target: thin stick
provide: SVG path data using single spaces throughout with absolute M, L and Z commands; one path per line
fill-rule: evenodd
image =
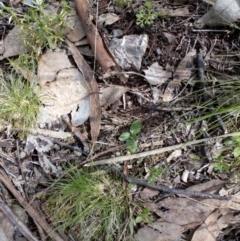
M 202 192 L 185 190 L 179 189 L 173 189 L 163 185 L 153 185 L 145 181 L 138 179 L 133 178 L 129 176 L 124 175 L 124 179 L 129 183 L 140 185 L 142 186 L 151 188 L 160 191 L 164 191 L 162 192 L 168 193 L 180 195 L 184 195 L 190 197 L 200 198 L 211 199 L 226 200 L 230 200 L 230 198 L 221 196 L 219 195 L 207 193 Z
M 152 155 L 160 154 L 166 152 L 171 151 L 182 148 L 184 147 L 193 145 L 208 141 L 214 140 L 218 138 L 222 138 L 234 136 L 240 136 L 240 132 L 233 132 L 235 133 L 231 133 L 219 136 L 201 139 L 199 140 L 190 141 L 186 143 L 178 144 L 173 146 L 165 147 L 158 149 L 153 150 L 135 154 L 122 156 L 118 157 L 108 158 L 110 159 L 105 159 L 89 163 L 88 163 L 83 166 L 94 166 L 99 165 L 110 164 L 124 161 L 129 160 L 135 159 Z

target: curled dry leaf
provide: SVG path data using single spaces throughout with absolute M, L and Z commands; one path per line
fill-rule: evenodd
M 201 28 L 206 25 L 209 26 L 213 26 L 230 25 L 234 22 L 240 18 L 240 1 L 238 0 L 217 0 L 216 2 L 210 10 L 198 20 L 195 22 L 194 26 L 197 28 Z
M 145 78 L 148 83 L 152 85 L 160 85 L 164 83 L 170 78 L 172 77 L 172 73 L 167 71 L 163 70 L 163 67 L 162 67 L 156 62 L 152 64 L 147 70 L 143 70 L 145 73 Z

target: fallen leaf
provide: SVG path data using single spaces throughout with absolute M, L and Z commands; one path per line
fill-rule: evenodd
M 105 25 L 110 25 L 118 21 L 120 18 L 119 16 L 113 13 L 112 13 L 108 12 L 110 13 L 101 14 L 99 17 L 97 22 L 100 24 L 104 25 L 107 26 Z
M 39 123 L 50 123 L 58 119 L 63 115 L 71 113 L 72 125 L 77 126 L 82 124 L 89 118 L 90 112 L 90 102 L 89 91 L 83 76 L 78 69 L 74 68 L 70 62 L 66 54 L 62 52 L 55 52 L 51 51 L 41 56 L 38 67 L 38 72 L 39 82 L 42 87 L 40 97 L 41 101 L 44 105 L 40 106 L 40 112 L 38 120 Z
M 202 183 L 195 185 L 192 186 L 187 188 L 187 190 L 203 192 L 211 193 L 215 193 L 217 192 L 224 186 L 225 182 L 221 180 L 217 179 L 215 179 L 204 183 Z
M 83 57 L 74 45 L 69 41 L 67 41 L 70 50 L 73 56 L 75 62 L 83 75 L 89 90 L 90 90 L 90 102 L 91 106 L 90 113 L 90 117 L 91 135 L 93 144 L 92 148 L 93 148 L 99 134 L 100 129 L 101 115 L 101 108 L 100 104 L 99 95 L 98 85 L 95 79 L 94 74 L 90 67 Z
M 240 17 L 240 5 L 238 0 L 218 0 L 209 11 L 194 23 L 195 28 L 201 28 L 206 25 L 209 26 L 213 26 L 230 25 L 234 22 L 238 20 Z
M 149 188 L 148 189 L 147 187 L 143 189 L 139 194 L 141 199 L 146 200 L 148 200 L 159 194 L 159 191 Z
M 150 208 L 151 211 L 155 213 L 160 217 L 162 218 L 167 222 L 185 226 L 190 225 L 191 227 L 195 227 L 203 223 L 215 207 L 213 206 L 208 205 L 204 205 L 200 203 L 199 202 L 184 198 L 174 198 L 170 197 L 172 198 L 165 198 L 164 200 L 157 203 L 147 203 L 146 206 Z
M 180 62 L 177 68 L 174 73 L 173 78 L 173 82 L 176 83 L 181 83 L 179 82 L 183 80 L 187 80 L 192 76 L 192 72 L 194 65 L 193 60 L 195 56 L 196 58 L 196 49 L 192 49 L 192 50 L 188 52 L 185 56 Z
M 100 105 L 104 107 L 105 108 L 120 98 L 120 97 L 129 89 L 123 86 L 112 85 L 114 86 L 110 86 L 101 90 L 101 92 Z
M 145 52 L 148 45 L 148 35 L 144 34 L 142 35 L 126 35 L 122 38 L 121 39 L 117 38 L 113 38 L 113 39 L 110 44 L 109 49 L 112 54 L 114 57 L 118 65 L 123 69 L 131 69 L 129 68 L 134 67 L 138 70 L 140 70 L 141 66 L 142 58 Z
M 85 37 L 86 35 L 85 31 L 81 22 L 76 12 L 77 11 L 73 11 L 66 19 L 66 26 L 67 26 L 63 31 L 63 33 L 70 41 L 75 43 L 75 42 L 79 41 Z
M 179 241 L 181 238 L 181 234 L 182 228 L 179 226 L 175 224 L 164 222 L 157 221 L 153 223 L 148 225 L 149 226 L 143 226 L 145 227 L 139 229 L 136 236 L 135 237 L 137 241 L 144 241 L 148 240 L 155 241 Z
M 162 67 L 156 62 L 152 64 L 147 70 L 143 70 L 145 73 L 145 79 L 149 84 L 154 85 L 160 85 L 166 82 L 166 80 L 167 80 L 172 77 L 172 73 L 167 71 L 163 70 L 163 67 Z
M 210 215 L 209 216 L 201 226 L 195 231 L 191 241 L 203 241 L 201 240 L 213 241 L 217 240 L 217 238 L 221 231 L 229 225 L 233 217 L 233 213 L 231 212 L 227 213 L 223 215 L 222 214 L 221 210 L 217 210 Z
M 25 45 L 23 40 L 21 36 L 20 35 L 20 28 L 17 26 L 15 26 L 8 34 L 4 40 L 3 39 L 3 44 L 1 52 L 3 52 L 2 55 L 1 57 L 0 55 L 0 59 L 2 59 L 18 55 L 26 53 L 27 53 L 32 49 Z

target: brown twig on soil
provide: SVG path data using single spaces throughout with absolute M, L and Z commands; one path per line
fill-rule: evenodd
M 34 220 L 39 224 L 52 240 L 57 241 L 64 241 L 64 239 L 55 231 L 54 231 L 46 221 L 33 206 L 26 201 L 19 193 L 11 182 L 11 181 L 6 174 L 1 168 L 0 170 L 0 181 L 4 182 L 3 183 L 9 190 L 12 194 L 17 200 L 24 209 L 26 210 L 33 220 Z
M 190 197 L 199 198 L 211 199 L 226 200 L 230 200 L 230 198 L 229 198 L 214 194 L 206 193 L 201 192 L 193 191 L 178 189 L 173 189 L 163 185 L 154 185 L 147 182 L 143 180 L 133 178 L 129 176 L 124 175 L 124 179 L 129 183 L 136 184 L 142 186 L 147 187 L 160 191 L 167 193 L 179 195 L 182 195 Z
M 61 115 L 62 120 L 63 120 L 74 135 L 80 140 L 84 147 L 84 152 L 89 153 L 90 148 L 89 147 L 86 141 L 86 140 L 82 135 L 78 128 L 77 128 L 73 126 L 72 125 L 70 122 L 70 120 L 68 116 L 67 115 L 63 115 L 62 117 Z
M 16 228 L 27 240 L 32 241 L 38 241 L 38 240 L 31 232 L 26 226 L 13 212 L 9 207 L 8 205 L 4 203 L 2 199 L 0 197 L 0 209 L 11 222 L 15 230 Z
M 161 148 L 140 153 L 129 155 L 122 156 L 105 159 L 89 163 L 85 164 L 85 166 L 93 166 L 100 165 L 111 164 L 128 160 L 131 160 L 139 158 L 148 156 L 153 155 L 159 154 L 178 149 L 189 146 L 194 145 L 208 141 L 215 140 L 215 139 L 228 137 L 235 136 L 240 136 L 240 132 L 236 132 L 232 133 L 226 134 L 219 136 L 214 137 L 199 139 L 201 140 L 188 141 L 190 142 L 175 145 Z

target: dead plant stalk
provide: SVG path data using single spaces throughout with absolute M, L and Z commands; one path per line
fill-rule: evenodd
M 226 134 L 214 137 L 206 138 L 198 140 L 191 141 L 184 143 L 158 149 L 148 151 L 135 154 L 122 156 L 109 158 L 110 159 L 105 159 L 93 162 L 88 162 L 90 163 L 85 164 L 85 166 L 94 166 L 107 164 L 111 164 L 128 160 L 136 159 L 148 156 L 159 154 L 166 152 L 172 151 L 178 149 L 193 145 L 209 141 L 217 140 L 215 139 L 222 138 L 236 136 L 240 136 L 240 132 L 234 132 L 232 133 Z

